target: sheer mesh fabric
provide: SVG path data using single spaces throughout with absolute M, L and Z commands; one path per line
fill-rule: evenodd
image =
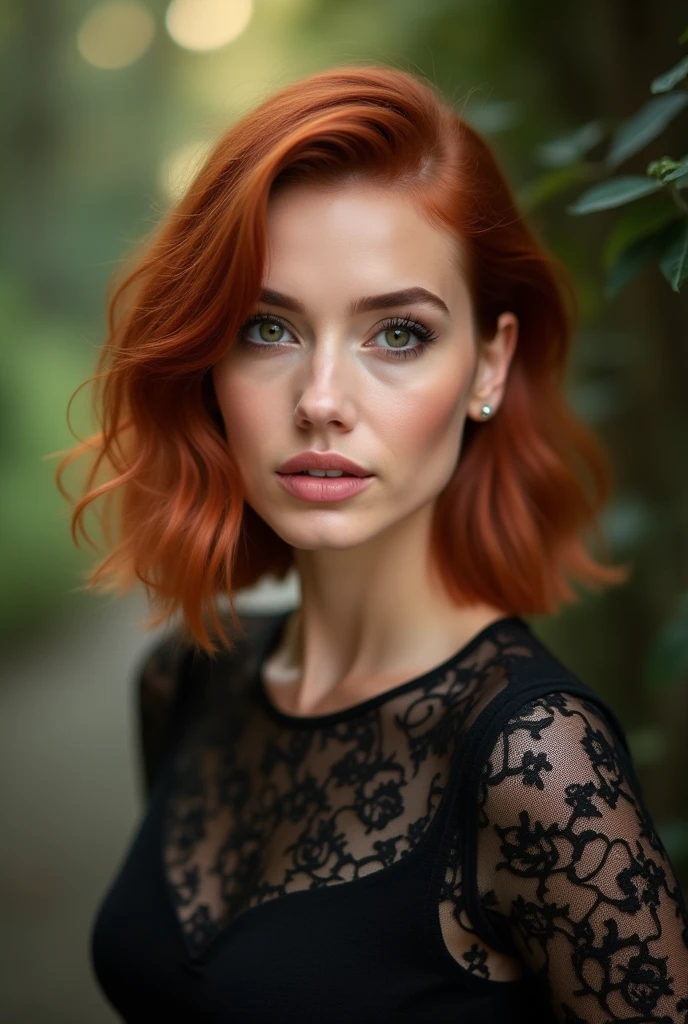
M 532 979 L 534 1017 L 572 1024 L 629 1021 L 688 1022 L 688 910 L 669 859 L 650 818 L 628 754 L 597 702 L 565 689 L 569 674 L 534 699 L 518 699 L 519 686 L 561 669 L 519 618 L 495 623 L 436 670 L 345 711 L 310 719 L 279 713 L 257 683 L 262 651 L 251 619 L 242 655 L 220 660 L 197 688 L 198 701 L 182 730 L 166 773 L 161 855 L 169 896 L 190 958 L 200 962 L 220 936 L 256 905 L 304 890 L 349 884 L 425 850 L 415 875 L 428 893 L 428 935 L 444 977 L 501 990 L 520 979 Z M 166 666 L 179 674 L 168 648 Z M 482 730 L 488 742 L 473 742 Z
M 633 767 L 600 709 L 580 695 L 549 693 L 524 704 L 502 727 L 481 772 L 477 812 L 476 878 L 483 919 L 526 970 L 535 975 L 558 1021 L 574 1024 L 627 1021 L 688 1022 L 688 910 L 668 856 L 648 814 Z M 447 941 L 461 946 L 466 969 L 486 979 L 501 980 L 511 977 L 511 961 L 506 962 L 477 936 L 467 949 L 465 908 L 458 840 L 450 857 L 441 912 Z
M 393 864 L 421 844 L 443 796 L 458 741 L 491 692 L 506 684 L 509 660 L 530 656 L 530 649 L 507 626 L 497 627 L 463 657 L 457 656 L 429 674 L 359 707 L 312 719 L 287 716 L 271 707 L 255 676 L 256 661 L 249 659 L 241 681 L 235 671 L 230 687 L 219 668 L 202 714 L 181 744 L 174 759 L 165 817 L 164 863 L 172 898 L 190 953 L 198 957 L 231 921 L 257 904 L 300 890 L 350 883 Z

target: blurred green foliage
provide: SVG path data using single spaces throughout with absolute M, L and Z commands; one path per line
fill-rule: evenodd
M 549 171 L 531 181 L 525 204 L 532 213 L 539 202 L 550 199 L 591 178 L 607 178 L 587 188 L 567 210 L 574 215 L 591 214 L 633 204 L 610 228 L 602 250 L 602 264 L 607 274 L 605 296 L 613 299 L 648 266 L 655 263 L 675 293 L 688 277 L 688 201 L 679 191 L 688 186 L 688 155 L 676 160 L 666 155 L 649 163 L 644 175 L 608 176 L 631 157 L 644 151 L 688 105 L 688 90 L 677 87 L 688 77 L 688 56 L 684 56 L 670 69 L 654 78 L 649 89 L 656 96 L 614 127 L 605 157 L 600 160 L 584 160 L 607 137 L 608 129 L 600 119 L 588 121 L 572 132 L 544 143 L 536 150 L 540 163 L 557 171 Z M 649 693 L 678 683 L 688 687 L 688 589 L 676 595 L 672 612 L 657 630 L 647 650 L 639 678 Z M 660 743 L 647 744 L 648 731 L 635 733 L 636 755 L 646 761 L 660 760 L 664 749 Z M 612 532 L 619 546 L 619 507 Z M 608 402 L 609 396 L 597 389 L 597 399 Z M 688 43 L 688 28 L 677 41 Z

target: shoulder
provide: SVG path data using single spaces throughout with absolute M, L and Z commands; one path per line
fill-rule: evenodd
M 138 684 L 147 693 L 160 699 L 168 698 L 173 694 L 182 672 L 189 663 L 206 657 L 205 653 L 193 640 L 189 631 L 178 625 L 151 640 L 140 656 L 134 670 Z M 239 654 L 252 653 L 283 619 L 286 613 L 264 612 L 245 610 L 237 612 L 238 627 L 234 621 L 229 610 L 223 609 L 217 613 L 223 629 L 231 644 L 231 648 L 223 648 L 211 657 L 212 661 L 235 658 Z
M 188 668 L 195 650 L 180 628 L 176 628 L 150 640 L 135 666 L 133 676 L 139 746 L 142 763 L 145 792 L 150 793 L 154 777 L 168 742 L 174 718 L 175 708 L 180 704 L 184 682 L 189 676 Z
M 513 637 L 499 670 L 486 688 L 487 695 L 479 704 L 461 743 L 456 774 L 460 815 L 469 815 L 471 833 L 477 823 L 484 829 L 508 821 L 514 826 L 527 828 L 533 820 L 547 821 L 546 829 L 566 820 L 579 804 L 594 798 L 595 817 L 602 801 L 609 813 L 623 806 L 628 814 L 642 814 L 642 792 L 623 725 L 611 703 L 568 668 L 527 628 Z M 499 839 L 494 827 L 488 829 L 496 843 Z M 516 806 L 520 816 L 513 818 Z
M 218 612 L 222 627 L 232 646 L 210 657 L 196 645 L 186 629 L 178 625 L 152 640 L 139 658 L 134 670 L 134 684 L 137 713 L 139 745 L 145 790 L 149 794 L 163 758 L 173 747 L 193 716 L 208 701 L 211 712 L 217 701 L 225 701 L 231 694 L 234 701 L 254 659 L 258 657 L 262 646 L 282 619 L 281 615 L 243 611 L 238 613 L 238 628 L 229 611 L 223 609 Z M 213 680 L 219 681 L 217 686 L 210 685 Z
M 608 727 L 627 756 L 629 749 L 624 727 L 615 710 L 602 694 L 586 683 L 541 639 L 525 619 L 514 615 L 490 631 L 489 640 L 471 651 L 466 670 L 471 679 L 471 706 L 461 723 L 461 743 L 457 751 L 459 760 L 464 762 L 462 770 L 475 780 L 480 768 L 499 743 L 512 732 L 520 741 L 540 733 L 540 743 L 557 742 L 563 738 L 572 743 L 586 711 Z
M 569 692 L 558 684 L 556 689 L 536 695 L 526 695 L 506 712 L 494 733 L 481 778 L 483 790 L 494 790 L 493 804 L 507 799 L 506 790 L 510 791 L 509 800 L 515 793 L 545 794 L 565 785 L 568 804 L 572 801 L 580 783 L 589 790 L 592 779 L 596 780 L 598 795 L 610 806 L 616 806 L 623 777 L 632 767 L 624 734 L 612 710 L 600 696 L 581 684 Z M 547 796 L 539 795 L 538 804 L 546 803 Z M 508 779 L 509 785 L 499 789 L 499 783 Z
M 625 756 L 631 756 L 623 724 L 617 712 L 604 695 L 582 680 L 571 667 L 561 660 L 549 646 L 525 620 L 514 617 L 497 652 L 500 672 L 493 672 L 493 679 L 485 688 L 485 698 L 481 704 L 482 720 L 478 731 L 481 736 L 481 754 L 485 754 L 505 731 L 525 735 L 540 736 L 540 742 L 575 742 L 586 715 L 602 729 L 606 728 Z
M 568 807 L 577 792 L 577 779 L 583 780 L 590 790 L 591 776 L 597 781 L 600 797 L 615 805 L 618 801 L 622 778 L 629 779 L 636 794 L 641 792 L 624 726 L 615 709 L 604 696 L 582 680 L 527 626 L 523 634 L 528 657 L 518 657 L 510 666 L 507 685 L 487 709 L 475 769 L 479 773 L 483 801 L 489 793 L 493 808 L 502 800 L 513 799 L 515 793 L 537 799 L 540 807 L 559 785 L 559 792 L 553 799 L 560 800 L 563 785 Z
M 480 766 L 477 799 L 481 887 L 492 889 L 505 901 L 521 894 L 525 879 L 540 880 L 528 898 L 544 899 L 551 870 L 583 873 L 595 863 L 600 869 L 614 848 L 614 863 L 620 862 L 622 847 L 630 865 L 642 838 L 644 849 L 666 855 L 646 809 L 643 791 L 623 734 L 601 697 L 557 690 L 526 699 L 503 719 Z
M 180 628 L 176 628 L 152 639 L 139 657 L 134 669 L 134 675 L 140 691 L 152 699 L 167 700 L 172 696 L 185 660 L 190 657 L 192 646 Z

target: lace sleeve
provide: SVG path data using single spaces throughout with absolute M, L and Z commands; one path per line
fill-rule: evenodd
M 135 688 L 137 704 L 139 756 L 143 790 L 146 800 L 150 795 L 158 765 L 166 748 L 172 723 L 174 707 L 179 695 L 183 670 L 193 648 L 182 643 L 176 634 L 171 634 L 159 641 L 147 652 L 135 673 Z
M 486 921 L 541 983 L 545 999 L 558 1021 L 568 1024 L 603 1024 L 614 1021 L 688 1023 L 688 911 L 673 867 L 648 813 L 632 762 L 603 714 L 592 701 L 568 693 L 551 693 L 524 704 L 502 729 L 482 772 L 478 802 L 477 881 Z

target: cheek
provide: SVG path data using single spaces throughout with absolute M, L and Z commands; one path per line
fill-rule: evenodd
M 401 433 L 397 432 L 397 442 L 402 439 L 404 448 L 417 458 L 434 462 L 434 455 L 443 458 L 456 453 L 456 448 L 460 439 L 461 425 L 465 416 L 464 405 L 464 389 L 457 384 L 457 379 L 448 379 L 435 387 L 414 395 L 412 400 L 405 402 L 399 421 L 403 426 Z
M 213 379 L 216 397 L 225 425 L 227 436 L 233 449 L 238 452 L 250 446 L 253 440 L 258 439 L 265 430 L 266 422 L 270 417 L 271 404 L 260 400 L 260 391 L 250 380 L 246 380 L 237 373 L 218 370 L 214 373 Z

